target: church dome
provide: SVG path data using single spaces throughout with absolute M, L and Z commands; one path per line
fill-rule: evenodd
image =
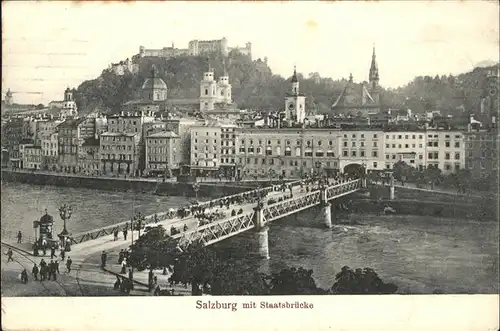
M 166 84 L 161 78 L 156 77 L 154 78 L 147 78 L 143 84 L 142 87 L 143 90 L 153 90 L 151 89 L 160 90 L 165 90 L 167 89 L 167 85 Z

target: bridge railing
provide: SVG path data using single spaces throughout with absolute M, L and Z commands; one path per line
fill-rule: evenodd
M 255 227 L 254 211 L 250 211 L 221 221 L 215 222 L 199 227 L 194 230 L 182 233 L 172 237 L 179 240 L 179 246 L 182 248 L 187 246 L 194 242 L 198 241 L 202 243 L 206 246 L 222 240 L 253 228 Z
M 353 192 L 362 188 L 362 180 L 360 179 L 356 179 L 354 180 L 344 181 L 333 186 L 327 188 L 327 198 L 328 200 L 344 195 L 349 194 Z
M 215 205 L 219 204 L 225 200 L 228 199 L 240 198 L 250 194 L 263 193 L 270 193 L 281 186 L 281 184 L 275 184 L 277 185 L 273 185 L 266 187 L 253 190 L 239 193 L 210 200 L 205 202 L 199 203 L 199 206 L 207 208 L 211 205 Z M 292 185 L 292 187 L 300 184 L 301 182 L 300 180 L 292 182 L 286 184 L 288 185 Z
M 263 209 L 264 217 L 266 222 L 270 222 L 275 220 L 281 218 L 308 208 L 317 204 L 320 202 L 321 191 L 317 190 L 302 196 L 287 199 L 280 202 L 269 205 Z

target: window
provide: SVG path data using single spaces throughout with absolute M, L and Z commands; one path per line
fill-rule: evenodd
M 372 157 L 378 157 L 378 152 L 376 151 L 372 151 Z
M 390 144 L 386 144 L 386 148 L 390 148 Z
M 364 142 L 362 142 L 364 141 L 360 142 L 360 147 L 364 147 Z
M 354 140 L 352 143 L 352 147 L 356 147 L 356 143 Z
M 285 156 L 291 156 L 291 150 L 288 146 L 285 150 Z
M 377 162 L 373 162 L 373 168 L 377 168 Z
M 308 157 L 312 157 L 313 155 L 312 151 L 310 150 L 306 150 L 305 152 L 305 156 Z
M 398 139 L 402 139 L 402 135 L 398 135 Z
M 432 142 L 428 142 L 428 147 L 432 147 Z
M 327 151 L 327 157 L 334 157 L 335 156 L 333 151 Z
M 351 153 L 352 157 L 356 157 L 357 155 L 356 151 L 352 151 Z
M 393 160 L 396 159 L 396 155 L 393 154 L 392 157 Z
M 460 142 L 455 142 L 455 148 L 460 148 Z
M 445 147 L 450 147 L 450 142 L 448 141 L 445 142 Z
M 360 151 L 360 156 L 363 157 L 365 156 L 365 152 L 364 151 Z
M 450 153 L 445 153 L 445 160 L 450 160 Z
M 374 141 L 373 143 L 373 147 L 378 147 L 378 142 Z
M 364 134 L 361 134 L 361 138 L 364 139 Z
M 438 142 L 434 142 L 433 146 L 436 147 L 438 147 Z
M 345 148 L 346 147 L 348 146 L 348 142 L 344 142 L 343 144 Z
M 409 148 L 409 144 L 405 144 L 405 148 Z
M 459 152 L 455 152 L 455 160 L 460 160 L 460 153 Z
M 205 95 L 208 95 L 208 89 L 205 89 Z
M 396 148 L 396 145 L 394 144 L 392 144 L 392 148 Z
M 373 138 L 376 139 L 378 138 L 376 133 L 375 135 L 374 133 Z
M 348 151 L 343 151 L 343 156 L 347 157 L 348 155 Z
M 322 151 L 316 151 L 316 157 L 323 157 L 324 156 L 324 152 Z

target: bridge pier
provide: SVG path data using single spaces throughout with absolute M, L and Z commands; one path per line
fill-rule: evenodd
M 268 234 L 269 228 L 265 223 L 263 211 L 263 203 L 259 201 L 257 205 L 254 209 L 255 213 L 256 235 L 258 246 L 258 256 L 263 259 L 270 259 L 269 251 Z
M 389 189 L 389 198 L 390 200 L 394 200 L 395 198 L 395 192 L 394 179 L 391 175 L 389 186 L 390 184 Z
M 331 203 L 328 202 L 327 192 L 326 188 L 321 191 L 321 201 L 320 203 L 321 213 L 325 227 L 329 229 L 332 227 L 332 221 L 331 214 L 332 212 Z

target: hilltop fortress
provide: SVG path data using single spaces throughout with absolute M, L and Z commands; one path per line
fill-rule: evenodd
M 252 46 L 250 42 L 246 42 L 245 47 L 228 47 L 228 42 L 226 37 L 218 40 L 191 40 L 188 44 L 188 48 L 183 49 L 175 48 L 173 42 L 171 47 L 164 47 L 161 49 L 147 49 L 143 46 L 140 46 L 139 51 L 139 57 L 161 57 L 168 58 L 183 55 L 189 55 L 194 56 L 218 52 L 224 56 L 228 56 L 229 52 L 235 50 L 252 58 Z

